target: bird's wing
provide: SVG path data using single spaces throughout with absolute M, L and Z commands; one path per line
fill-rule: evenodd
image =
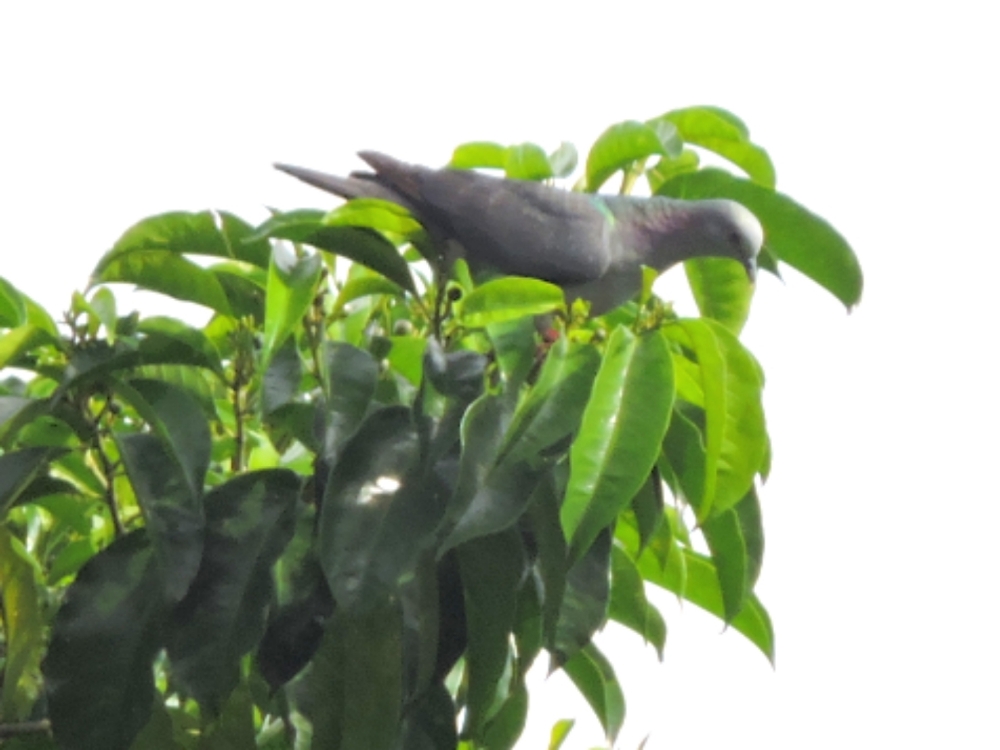
M 614 230 L 614 217 L 596 197 L 552 188 L 537 183 L 496 178 L 469 171 L 447 169 L 437 170 L 406 164 L 380 154 L 365 151 L 362 156 L 376 171 L 376 180 L 387 188 L 403 196 L 421 218 L 461 244 L 470 263 L 488 266 L 505 273 L 540 278 L 560 285 L 582 283 L 601 277 L 611 264 L 611 234 Z

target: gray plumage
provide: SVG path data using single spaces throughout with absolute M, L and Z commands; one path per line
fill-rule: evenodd
M 344 178 L 278 163 L 275 167 L 309 184 L 347 199 L 363 197 L 381 198 L 404 206 L 423 224 L 433 238 L 466 258 L 473 270 L 487 268 L 508 274 L 538 278 L 562 286 L 569 301 L 579 297 L 590 301 L 592 314 L 601 314 L 632 298 L 641 288 L 641 264 L 662 271 L 678 262 L 697 257 L 724 257 L 739 261 L 753 281 L 764 232 L 754 215 L 742 205 L 728 200 L 687 201 L 655 196 L 650 198 L 598 195 L 565 191 L 534 182 L 497 178 L 466 170 L 428 168 L 409 164 L 376 152 L 365 151 L 358 154 L 374 171 Z

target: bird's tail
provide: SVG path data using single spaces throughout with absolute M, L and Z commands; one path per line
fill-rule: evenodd
M 393 202 L 406 204 L 398 193 L 377 180 L 375 175 L 356 173 L 349 177 L 341 177 L 313 170 L 280 163 L 274 163 L 275 168 L 293 176 L 308 184 L 346 199 L 363 198 L 378 198 Z

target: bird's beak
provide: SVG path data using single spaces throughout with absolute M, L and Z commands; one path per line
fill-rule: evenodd
M 755 260 L 751 259 L 745 262 L 744 265 L 748 278 L 751 284 L 755 283 L 757 275 L 757 266 Z

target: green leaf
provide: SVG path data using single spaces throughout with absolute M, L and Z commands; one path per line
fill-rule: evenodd
M 575 720 L 571 719 L 562 719 L 553 724 L 550 735 L 550 742 L 547 750 L 560 750 L 565 740 L 568 736 L 575 724 Z
M 568 570 L 561 604 L 561 608 L 553 642 L 549 644 L 555 666 L 561 666 L 571 659 L 590 642 L 595 632 L 604 625 L 607 618 L 610 594 L 611 536 L 609 529 L 603 529 L 581 557 Z
M 324 345 L 322 361 L 325 375 L 327 404 L 325 414 L 323 457 L 331 467 L 336 465 L 341 450 L 362 423 L 376 388 L 378 377 L 378 364 L 368 352 L 345 343 L 330 340 Z
M 482 732 L 495 699 L 510 656 L 510 636 L 513 632 L 517 589 L 524 571 L 524 553 L 519 536 L 514 530 L 507 531 L 478 539 L 457 549 L 465 600 L 468 640 L 466 656 L 467 685 L 465 726 L 462 733 L 478 737 Z
M 117 319 L 116 300 L 110 289 L 103 287 L 95 291 L 90 300 L 90 306 L 94 314 L 98 317 L 106 332 L 108 342 L 113 346 L 117 327 Z
M 522 514 L 530 502 L 533 489 L 538 480 L 538 473 L 517 462 L 497 462 L 497 456 L 504 433 L 504 427 L 509 420 L 509 405 L 507 399 L 493 396 L 484 396 L 473 404 L 465 413 L 462 423 L 462 453 L 458 482 L 449 504 L 448 516 L 455 519 L 454 524 L 441 546 L 443 551 L 473 539 L 501 531 L 513 525 Z
M 140 288 L 160 293 L 178 300 L 199 304 L 226 315 L 233 315 L 225 289 L 214 273 L 203 268 L 170 249 L 148 248 L 138 248 L 105 256 L 91 275 L 91 284 L 120 282 L 134 284 Z
M 254 724 L 254 705 L 249 687 L 245 683 L 238 686 L 227 699 L 218 716 L 206 726 L 199 739 L 198 750 L 243 750 L 256 747 L 256 734 Z
M 704 169 L 695 173 L 681 175 L 664 184 L 659 190 L 660 194 L 694 200 L 708 198 L 729 198 L 740 202 L 752 211 L 760 221 L 765 231 L 766 247 L 773 254 L 822 286 L 849 308 L 860 302 L 863 284 L 862 272 L 857 258 L 849 244 L 830 224 L 783 194 L 770 190 L 717 169 Z
M 10 452 L 0 455 L 0 519 L 5 518 L 7 508 L 14 504 L 20 495 L 30 484 L 35 478 L 40 470 L 54 458 L 65 453 L 63 450 L 53 449 L 46 446 L 38 446 Z
M 654 547 L 648 547 L 643 553 L 638 553 L 639 539 L 637 531 L 628 524 L 618 524 L 615 537 L 623 543 L 627 552 L 633 559 L 643 579 L 684 598 L 721 619 L 725 619 L 724 605 L 717 572 L 710 558 L 674 543 L 667 565 L 663 564 Z M 741 612 L 730 622 L 731 627 L 742 634 L 759 648 L 766 657 L 773 662 L 774 656 L 774 632 L 767 611 L 756 597 L 752 594 L 747 597 Z
M 95 270 L 95 276 L 101 275 L 104 268 L 130 254 L 156 250 L 166 251 L 176 255 L 185 254 L 199 255 L 244 261 L 263 268 L 267 265 L 269 253 L 267 243 L 251 237 L 252 228 L 236 216 L 225 212 L 202 211 L 195 213 L 178 211 L 147 217 L 129 228 L 101 260 Z
M 403 237 L 407 237 L 412 234 L 421 231 L 421 226 L 405 207 L 389 201 L 372 198 L 355 198 L 331 211 L 321 220 L 325 226 L 344 226 L 365 227 Z
M 138 347 L 143 362 L 147 364 L 191 365 L 208 369 L 223 378 L 224 372 L 219 353 L 216 347 L 200 329 L 192 327 L 178 320 L 163 316 L 155 316 L 143 319 L 137 324 L 137 332 L 142 335 Z
M 491 280 L 479 286 L 461 300 L 457 318 L 459 323 L 468 328 L 480 328 L 528 316 L 540 315 L 563 309 L 565 305 L 564 294 L 560 288 L 547 282 L 531 278 L 508 276 Z
M 635 162 L 656 154 L 668 154 L 668 144 L 663 141 L 663 134 L 650 125 L 635 121 L 627 121 L 612 126 L 602 133 L 595 142 L 588 155 L 586 169 L 588 191 L 595 192 L 617 171 L 627 169 Z
M 211 436 L 208 424 L 198 403 L 184 388 L 157 380 L 134 379 L 126 383 L 119 383 L 116 387 L 116 393 L 130 404 L 147 423 L 151 430 L 163 441 L 165 449 L 182 473 L 182 478 L 188 495 L 192 498 L 200 498 L 211 455 Z
M 565 534 L 570 541 L 571 559 L 578 559 L 604 527 L 608 526 L 628 504 L 646 480 L 655 462 L 669 419 L 674 395 L 672 362 L 663 338 L 655 333 L 638 336 L 619 326 L 611 336 L 576 438 L 570 452 L 571 474 L 560 516 Z
M 513 179 L 539 181 L 547 179 L 553 176 L 553 171 L 546 152 L 539 146 L 530 142 L 508 147 L 504 166 L 506 178 Z
M 611 664 L 603 654 L 593 644 L 589 644 L 575 655 L 563 668 L 572 681 L 591 707 L 602 726 L 610 742 L 613 743 L 624 722 L 625 714 L 625 697 Z
M 448 167 L 459 169 L 489 168 L 496 169 L 505 169 L 508 148 L 498 143 L 488 142 L 470 142 L 458 146 L 454 151 Z
M 327 226 L 316 212 L 297 212 L 293 214 L 283 214 L 262 226 L 261 231 L 266 228 L 268 236 L 311 245 L 319 249 L 339 255 L 359 263 L 379 273 L 409 292 L 416 294 L 416 289 L 407 263 L 394 245 L 378 232 L 365 227 L 343 226 Z
M 536 457 L 551 446 L 577 430 L 600 365 L 600 356 L 594 346 L 572 343 L 563 335 L 549 350 L 536 382 L 518 407 L 505 434 L 498 461 L 516 462 Z
M 340 313 L 346 305 L 355 300 L 368 296 L 382 295 L 398 297 L 402 297 L 405 293 L 398 285 L 379 275 L 356 277 L 349 278 L 341 288 L 336 298 L 332 314 L 335 315 Z
M 399 747 L 406 750 L 453 750 L 459 746 L 455 722 L 456 707 L 446 687 L 442 684 L 433 685 L 412 704 L 404 714 L 402 735 Z
M 327 482 L 319 523 L 319 548 L 322 567 L 338 606 L 349 610 L 361 607 L 373 596 L 395 595 L 402 581 L 412 574 L 419 554 L 431 541 L 442 516 L 447 498 L 446 490 L 435 477 L 424 477 L 416 470 L 420 444 L 408 408 L 387 407 L 370 414 L 345 447 Z
M 215 488 L 205 496 L 206 533 L 201 567 L 185 598 L 174 608 L 168 624 L 167 648 L 175 677 L 209 713 L 216 714 L 238 682 L 240 658 L 257 644 L 264 632 L 265 615 L 273 593 L 272 567 L 291 537 L 294 529 L 295 509 L 301 488 L 300 479 L 289 470 L 273 469 L 240 475 Z
M 117 436 L 119 452 L 142 511 L 155 555 L 162 568 L 171 572 L 165 583 L 165 595 L 170 602 L 177 602 L 185 595 L 198 570 L 203 548 L 204 519 L 199 494 L 193 494 L 175 457 L 168 452 L 164 439 L 144 432 Z
M 684 267 L 694 299 L 702 316 L 716 320 L 736 335 L 740 333 L 748 317 L 755 287 L 748 279 L 745 270 L 728 259 L 720 258 L 695 258 L 685 262 Z
M 763 464 L 767 452 L 768 440 L 762 402 L 763 384 L 759 365 L 734 335 L 714 321 L 699 319 L 683 319 L 662 329 L 666 335 L 692 350 L 699 365 L 705 398 L 705 468 L 704 501 L 698 512 L 699 521 L 703 521 L 713 513 L 719 513 L 732 507 L 745 495 Z
M 662 185 L 677 175 L 695 171 L 699 168 L 700 160 L 697 153 L 685 148 L 678 157 L 662 156 L 653 167 L 646 170 L 646 177 L 652 193 L 657 193 Z
M 24 297 L 13 285 L 4 278 L 0 277 L 0 328 L 16 328 L 26 323 L 27 311 Z
M 665 521 L 664 510 L 663 481 L 658 469 L 655 465 L 648 478 L 632 500 L 631 507 L 636 519 L 636 523 L 640 534 L 641 544 L 643 548 L 649 543 Z M 672 415 L 668 432 L 668 436 L 676 417 Z
M 661 614 L 647 599 L 641 576 L 632 559 L 617 543 L 611 550 L 611 590 L 608 608 L 608 616 L 642 636 L 644 641 L 653 645 L 661 662 L 666 639 L 666 625 Z
M 724 157 L 743 170 L 757 184 L 773 189 L 775 185 L 775 171 L 767 151 L 749 141 L 749 133 L 745 125 L 731 113 L 715 107 L 696 106 L 668 112 L 657 119 L 667 121 L 675 125 L 681 137 L 688 143 L 703 147 Z
M 38 582 L 38 565 L 31 557 L 21 542 L 0 525 L 0 598 L 0 621 L 3 627 L 5 653 L 2 688 L 0 692 L 0 714 L 7 723 L 26 719 L 38 696 L 41 686 L 39 666 L 45 643 L 45 623 L 39 603 L 41 591 Z
M 548 160 L 554 177 L 568 177 L 576 169 L 578 162 L 578 153 L 576 148 L 571 142 L 562 142 L 558 148 L 548 156 Z
M 528 691 L 522 683 L 518 683 L 513 689 L 496 713 L 488 722 L 483 733 L 483 747 L 493 750 L 512 750 L 517 742 L 525 726 L 528 707 Z
M 61 747 L 73 750 L 126 750 L 149 719 L 155 692 L 152 663 L 161 646 L 160 628 L 164 616 L 162 575 L 143 530 L 124 536 L 93 558 L 81 569 L 56 617 L 47 654 L 42 666 L 47 686 L 49 713 L 53 734 Z
M 52 336 L 45 331 L 29 323 L 10 330 L 0 336 L 0 369 L 10 366 L 17 366 L 22 355 L 44 345 L 57 343 Z
M 260 394 L 261 409 L 264 415 L 268 418 L 281 408 L 293 403 L 298 396 L 302 382 L 302 365 L 294 339 L 288 338 L 271 357 L 263 376 Z
M 728 509 L 705 520 L 702 526 L 702 531 L 707 542 L 718 578 L 723 604 L 724 621 L 728 624 L 742 610 L 748 591 L 748 557 L 737 515 L 734 509 Z
M 374 600 L 364 612 L 345 613 L 340 610 L 327 626 L 323 640 L 306 673 L 291 689 L 293 699 L 301 711 L 312 723 L 312 747 L 345 750 L 356 748 L 387 750 L 399 747 L 401 694 L 402 628 L 398 607 L 383 600 Z
M 525 538 L 530 539 L 537 555 L 535 563 L 543 588 L 542 614 L 544 643 L 554 645 L 567 581 L 568 564 L 566 543 L 559 520 L 559 507 L 562 493 L 555 474 L 564 474 L 564 465 L 544 475 L 536 488 L 526 515 L 527 520 Z
M 494 358 L 508 388 L 517 389 L 529 375 L 536 362 L 536 337 L 537 331 L 534 318 L 525 317 L 489 325 L 485 329 L 494 349 Z
M 262 351 L 262 361 L 266 365 L 291 333 L 298 327 L 313 301 L 323 265 L 318 254 L 296 257 L 278 244 L 272 255 L 268 278 L 264 326 L 264 337 Z

